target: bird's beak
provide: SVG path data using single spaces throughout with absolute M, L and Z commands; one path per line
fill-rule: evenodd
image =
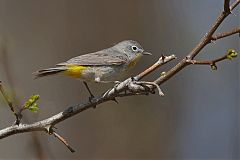
M 150 53 L 145 51 L 141 54 L 146 55 L 153 55 Z

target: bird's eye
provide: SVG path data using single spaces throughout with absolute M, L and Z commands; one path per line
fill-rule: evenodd
M 138 47 L 136 46 L 132 46 L 132 49 L 133 51 L 137 51 Z

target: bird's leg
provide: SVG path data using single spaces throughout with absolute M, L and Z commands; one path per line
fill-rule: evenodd
M 91 100 L 95 97 L 94 96 L 91 91 L 89 87 L 88 88 L 88 84 L 84 81 L 83 82 L 90 95 L 89 100 L 91 102 L 93 101 Z

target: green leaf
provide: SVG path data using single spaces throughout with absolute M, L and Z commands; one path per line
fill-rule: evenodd
M 229 49 L 227 53 L 227 59 L 232 60 L 232 59 L 237 57 L 238 53 L 233 49 Z
M 31 111 L 32 112 L 37 112 L 39 110 L 39 106 L 36 104 L 37 100 L 41 97 L 38 95 L 32 95 L 25 103 L 23 107 L 25 109 L 27 109 Z
M 28 108 L 31 112 L 37 112 L 39 110 L 39 106 L 35 103 L 33 105 Z

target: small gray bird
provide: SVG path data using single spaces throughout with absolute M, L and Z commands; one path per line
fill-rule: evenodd
M 62 63 L 56 64 L 56 66 L 52 68 L 43 69 L 36 72 L 35 73 L 36 78 L 51 75 L 62 73 L 64 75 L 76 78 L 79 78 L 85 81 L 100 82 L 104 83 L 108 82 L 112 82 L 112 80 L 119 80 L 116 78 L 127 72 L 130 68 L 134 67 L 139 60 L 143 55 L 150 55 L 152 54 L 144 51 L 144 50 L 138 42 L 131 40 L 126 40 L 121 42 L 120 42 L 113 46 L 109 48 L 99 51 L 92 53 L 81 55 L 73 58 L 67 61 Z

